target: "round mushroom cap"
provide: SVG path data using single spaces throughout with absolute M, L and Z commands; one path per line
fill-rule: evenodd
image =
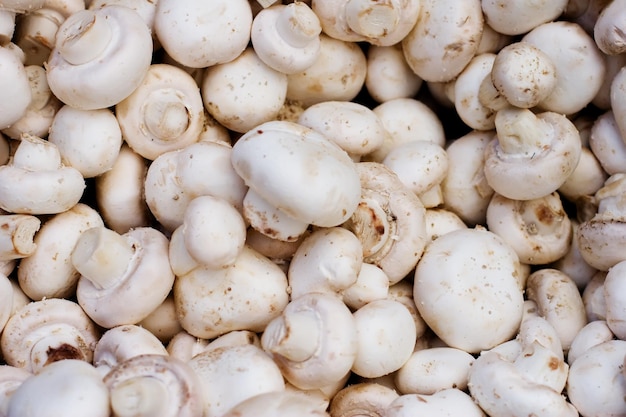
M 288 121 L 272 121 L 260 125 L 242 136 L 233 147 L 231 160 L 235 170 L 249 187 L 278 209 L 297 220 L 323 227 L 336 226 L 346 221 L 356 209 L 360 201 L 361 189 L 359 176 L 355 166 L 348 154 L 324 136 L 306 127 Z

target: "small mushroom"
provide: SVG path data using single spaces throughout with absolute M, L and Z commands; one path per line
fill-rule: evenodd
M 396 44 L 388 46 L 381 46 L 371 45 L 367 51 L 367 72 L 365 82 L 365 86 L 369 94 L 376 102 L 381 103 L 398 98 L 408 98 L 416 96 L 424 81 L 418 75 L 413 72 L 406 61 L 402 50 L 401 43 Z
M 47 76 L 50 89 L 62 102 L 75 108 L 87 110 L 107 108 L 118 103 L 131 94 L 134 89 L 138 87 L 149 68 L 152 56 L 152 38 L 148 27 L 136 11 L 120 5 L 109 5 L 96 10 L 84 10 L 74 13 L 66 19 L 57 32 L 56 43 L 47 61 Z
M 297 73 L 305 70 L 312 65 L 319 55 L 320 51 L 320 42 L 319 38 L 322 28 L 318 17 L 305 2 L 300 1 L 284 5 L 280 4 L 264 9 L 257 14 L 252 22 L 251 35 L 251 43 L 259 58 L 267 65 L 275 70 L 286 74 Z
M 363 264 L 363 250 L 360 239 L 348 230 L 340 227 L 318 229 L 304 239 L 298 248 L 289 264 L 288 277 L 291 294 L 291 298 L 295 299 L 305 294 L 313 292 L 322 292 L 332 294 L 338 294 L 355 284 Z
M 70 209 L 54 216 L 45 221 L 35 237 L 34 242 L 38 247 L 32 255 L 21 261 L 17 273 L 19 284 L 23 291 L 33 300 L 41 300 L 47 298 L 68 298 L 74 296 L 80 275 L 71 262 L 71 253 L 82 232 L 93 227 L 103 226 L 103 221 L 96 210 L 83 203 L 78 203 Z
M 552 112 L 545 112 L 535 115 L 530 109 L 506 108 L 497 112 L 495 120 L 497 137 L 485 148 L 485 158 L 484 173 L 488 183 L 497 193 L 514 200 L 527 200 L 542 197 L 555 191 L 563 184 L 575 169 L 579 160 L 582 146 L 578 130 L 565 116 Z
M 563 207 L 558 193 L 554 192 L 545 196 L 529 200 L 512 200 L 496 193 L 492 198 L 489 204 L 486 217 L 488 229 L 498 235 L 514 249 L 521 262 L 533 265 L 550 263 L 557 260 L 566 254 L 569 248 L 572 237 L 572 230 L 571 223 Z
M 70 359 L 77 359 L 91 363 L 96 342 L 99 337 L 99 330 L 77 303 L 59 297 L 44 300 L 32 302 L 21 308 L 13 314 L 5 326 L 0 341 L 3 357 L 7 364 L 24 369 L 30 372 L 38 373 L 54 362 Z
M 56 114 L 50 127 L 48 138 L 49 142 L 54 143 L 58 148 L 63 163 L 78 170 L 86 178 L 95 177 L 111 169 L 119 154 L 122 143 L 122 132 L 113 112 L 108 109 L 82 110 L 65 105 Z
M 350 311 L 340 299 L 334 295 L 322 293 L 309 293 L 292 300 L 276 318 L 269 322 L 261 338 L 261 343 L 264 350 L 270 354 L 287 381 L 301 389 L 319 389 L 340 380 L 349 372 L 355 361 L 358 347 L 355 319 Z
M 68 417 L 110 417 L 109 393 L 100 375 L 92 365 L 80 360 L 68 359 L 50 364 L 38 374 L 26 379 L 15 391 L 10 399 L 7 412 L 7 417 L 51 417 L 61 415 Z
M 245 0 L 220 0 L 208 2 L 197 2 L 193 0 L 159 0 L 156 7 L 154 25 L 154 30 L 160 43 L 168 54 L 175 60 L 185 66 L 193 68 L 204 68 L 231 61 L 244 51 L 250 40 L 250 32 L 253 18 L 250 3 Z M 190 16 L 198 17 L 189 21 Z
M 115 109 L 115 114 L 125 141 L 132 149 L 146 159 L 153 160 L 162 153 L 183 148 L 198 141 L 203 127 L 204 117 L 204 108 L 201 95 L 195 80 L 183 70 L 171 65 L 163 64 L 152 64 L 141 82 L 128 97 L 116 104 Z
M 95 346 L 92 363 L 105 378 L 112 370 L 122 363 L 135 357 L 142 355 L 168 355 L 167 350 L 157 337 L 144 328 L 134 325 L 121 325 L 110 329 L 103 333 Z
M 144 319 L 165 300 L 171 289 L 175 278 L 170 266 L 168 256 L 168 240 L 162 233 L 155 229 L 147 227 L 133 229 L 122 235 L 104 227 L 100 226 L 88 229 L 81 233 L 71 254 L 72 263 L 81 276 L 78 282 L 76 293 L 79 304 L 96 323 L 105 328 L 110 328 L 123 324 L 134 324 Z
M 200 380 L 189 365 L 173 357 L 157 354 L 150 354 L 146 353 L 129 358 L 116 365 L 102 380 L 109 390 L 112 414 L 115 417 L 194 417 L 202 415 L 203 407 Z
M 39 230 L 41 222 L 39 218 L 31 215 L 21 214 L 8 214 L 6 215 L 0 215 L 0 261 L 6 261 L 24 258 L 32 255 L 36 250 L 37 246 L 34 241 L 35 233 Z
M 67 210 L 78 203 L 86 186 L 83 176 L 74 168 L 62 165 L 59 149 L 52 143 L 24 133 L 12 159 L 8 164 L 0 166 L 0 208 L 9 212 L 24 214 L 56 214 Z
M 361 179 L 361 199 L 356 210 L 344 225 L 360 239 L 362 244 L 364 262 L 373 264 L 381 268 L 389 278 L 389 283 L 393 284 L 404 278 L 415 266 L 422 255 L 426 242 L 425 208 L 417 196 L 402 183 L 396 174 L 382 164 L 374 162 L 360 162 L 356 166 Z

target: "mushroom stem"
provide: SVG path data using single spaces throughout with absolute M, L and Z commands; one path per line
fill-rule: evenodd
M 320 337 L 319 318 L 315 311 L 309 310 L 302 310 L 287 315 L 283 315 L 279 318 L 270 322 L 263 334 L 263 342 L 264 348 L 289 360 L 296 362 L 304 362 L 313 356 L 318 349 L 320 343 L 310 343 L 313 341 L 319 341 Z
M 395 8 L 390 0 L 385 1 L 369 0 L 348 0 L 345 7 L 346 19 L 348 26 L 356 33 L 369 38 L 376 38 L 384 36 L 392 32 L 398 24 L 399 20 L 399 14 L 397 8 Z
M 112 29 L 104 16 L 100 17 L 94 11 L 88 10 L 82 10 L 71 15 L 61 27 L 63 35 L 59 38 L 63 40 L 58 46 L 61 56 L 72 65 L 80 65 L 91 61 L 101 54 L 109 43 L 112 37 Z
M 35 233 L 39 230 L 41 222 L 37 217 L 31 215 L 17 214 L 9 215 L 0 215 L 0 261 L 5 261 L 22 258 L 32 255 L 36 248 L 34 241 Z
M 290 45 L 295 47 L 302 48 L 306 46 L 317 38 L 321 32 L 321 26 L 319 20 L 315 14 L 305 3 L 299 2 L 288 4 L 279 14 L 276 21 L 276 29 L 279 35 Z
M 74 266 L 79 272 L 99 289 L 110 288 L 123 277 L 135 255 L 135 247 L 124 236 L 104 227 L 94 227 L 83 232 L 79 238 L 72 253 L 71 259 Z
M 75 345 L 78 343 L 84 343 L 84 339 L 79 330 L 68 324 L 61 323 L 53 326 L 46 326 L 40 329 L 41 338 L 35 340 L 30 351 L 30 361 L 33 373 L 39 373 L 43 367 L 53 362 L 66 359 L 70 359 L 87 360 L 83 351 Z
M 519 154 L 531 157 L 536 153 L 540 153 L 549 148 L 551 132 L 554 130 L 549 124 L 536 117 L 536 115 L 530 110 L 511 107 L 506 107 L 497 112 L 495 119 L 495 124 L 499 145 L 504 152 L 512 155 Z
M 169 398 L 169 393 L 167 388 L 162 381 L 154 377 L 142 377 L 130 378 L 111 389 L 111 406 L 115 416 L 122 417 L 147 417 L 159 415 L 168 408 Z
M 21 136 L 21 140 L 17 148 L 13 157 L 13 166 L 25 170 L 32 171 L 57 170 L 61 165 L 61 157 L 57 146 L 52 143 L 26 133 Z
M 187 129 L 189 125 L 189 112 L 182 100 L 181 94 L 174 89 L 170 88 L 168 89 L 162 89 L 152 92 L 147 100 L 143 110 L 144 116 L 145 126 L 152 135 L 162 140 L 174 140 L 181 136 Z

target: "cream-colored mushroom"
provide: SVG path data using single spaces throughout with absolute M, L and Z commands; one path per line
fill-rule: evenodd
M 5 215 L 0 215 L 0 261 L 5 262 L 11 260 L 24 258 L 32 255 L 36 250 L 37 246 L 34 241 L 35 233 L 39 230 L 41 223 L 40 219 L 32 215 L 20 214 L 9 214 Z

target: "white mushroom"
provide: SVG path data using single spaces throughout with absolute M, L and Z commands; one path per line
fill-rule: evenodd
M 456 415 L 462 415 L 468 417 L 484 417 L 485 415 L 481 409 L 469 395 L 459 389 L 453 388 L 451 389 L 445 389 L 431 395 L 408 394 L 402 395 L 390 403 L 384 412 L 384 417 L 409 417 L 419 415 L 426 415 L 434 417 L 440 417 Z
M 409 33 L 418 19 L 421 8 L 423 2 L 416 0 L 389 0 L 382 2 L 367 0 L 313 0 L 312 5 L 313 11 L 318 15 L 325 33 L 334 38 L 349 42 L 365 41 L 373 44 L 386 46 L 397 44 Z
M 69 417 L 110 417 L 109 393 L 100 375 L 94 367 L 88 363 L 80 360 L 69 359 L 50 364 L 40 373 L 25 380 L 15 391 L 10 399 L 7 412 L 7 417 L 51 417 L 61 415 Z
M 157 337 L 144 328 L 134 325 L 121 325 L 105 331 L 97 342 L 94 350 L 92 363 L 96 367 L 103 377 L 123 362 L 135 357 L 148 354 L 153 355 L 168 355 L 167 350 Z
M 329 411 L 331 417 L 344 417 L 355 416 L 364 413 L 373 417 L 382 417 L 389 404 L 396 399 L 399 395 L 395 390 L 377 383 L 367 382 L 362 383 L 352 384 L 347 386 L 341 390 L 331 399 Z
M 72 252 L 71 259 L 73 266 L 81 273 L 76 292 L 78 302 L 94 321 L 103 327 L 108 328 L 123 324 L 134 324 L 145 318 L 164 301 L 172 288 L 175 277 L 170 266 L 168 256 L 168 240 L 162 233 L 155 229 L 147 227 L 133 229 L 122 235 L 104 227 L 100 226 L 88 229 L 81 233 Z
M 305 2 L 300 1 L 284 5 L 280 4 L 265 9 L 256 14 L 252 23 L 251 34 L 251 43 L 259 58 L 267 65 L 277 71 L 287 74 L 295 73 L 303 71 L 310 67 L 318 57 L 320 52 L 320 43 L 319 36 L 322 29 L 318 17 Z
M 579 357 L 589 349 L 595 346 L 608 341 L 613 340 L 615 336 L 607 324 L 607 322 L 603 320 L 594 320 L 586 324 L 577 334 L 571 344 L 567 357 L 568 364 L 571 366 L 575 361 Z
M 565 116 L 552 112 L 545 112 L 535 115 L 530 109 L 506 108 L 497 112 L 495 120 L 497 136 L 485 149 L 485 158 L 484 173 L 488 183 L 497 193 L 514 200 L 526 200 L 542 197 L 556 190 L 564 183 L 574 170 L 579 160 L 582 146 L 578 130 Z
M 544 23 L 554 20 L 562 14 L 568 4 L 568 0 L 559 0 L 536 4 L 531 2 L 520 2 L 504 3 L 493 0 L 482 0 L 481 5 L 487 23 L 498 32 L 510 35 L 518 35 L 523 34 Z
M 397 44 L 388 46 L 379 46 L 373 45 L 368 48 L 367 53 L 367 70 L 365 84 L 367 91 L 372 98 L 379 103 L 381 103 L 398 98 L 408 98 L 413 97 L 418 93 L 424 81 L 416 74 L 411 69 L 406 61 L 402 50 L 401 43 Z
M 521 262 L 533 265 L 550 263 L 557 260 L 566 254 L 569 248 L 572 237 L 572 228 L 569 218 L 565 212 L 558 193 L 554 192 L 545 196 L 529 200 L 512 200 L 495 193 L 488 206 L 486 217 L 488 229 L 498 235 L 514 249 Z
M 223 347 L 201 353 L 192 358 L 188 363 L 200 379 L 202 400 L 205 417 L 215 417 L 222 416 L 233 407 L 246 400 L 260 394 L 284 390 L 285 384 L 283 377 L 278 367 L 266 353 L 260 348 L 250 344 L 238 346 Z
M 240 402 L 220 417 L 273 417 L 277 416 L 286 417 L 328 417 L 328 415 L 316 399 L 308 396 L 304 393 L 297 391 L 284 390 L 260 394 L 252 397 Z
M 626 261 L 620 261 L 609 269 L 605 278 L 603 289 L 606 306 L 606 323 L 618 339 L 626 340 L 626 305 L 624 299 L 624 286 L 626 283 Z
M 204 117 L 204 108 L 201 95 L 195 80 L 183 70 L 168 64 L 155 64 L 150 66 L 141 82 L 128 97 L 116 104 L 115 113 L 125 141 L 132 149 L 146 159 L 153 160 L 162 153 L 183 148 L 198 141 L 203 127 Z
M 59 151 L 55 145 L 40 138 L 24 134 L 12 158 L 7 165 L 0 166 L 0 208 L 13 213 L 36 214 L 56 214 L 67 210 L 74 206 L 81 198 L 86 185 L 84 179 L 77 169 L 63 165 Z
M 611 175 L 623 172 L 623 168 L 626 163 L 626 144 L 622 139 L 622 134 L 613 110 L 609 110 L 596 118 L 592 126 L 589 141 L 589 147 L 599 162 L 605 172 Z M 616 105 L 614 108 L 619 109 Z
M 416 306 L 425 322 L 448 346 L 458 348 L 472 353 L 491 348 L 509 339 L 515 334 L 522 319 L 523 297 L 519 274 L 519 260 L 513 249 L 494 233 L 480 229 L 461 229 L 443 235 L 427 246 L 416 268 L 413 292 Z
M 360 239 L 348 230 L 340 227 L 331 227 L 317 230 L 304 239 L 298 248 L 289 264 L 288 275 L 291 299 L 295 299 L 305 294 L 313 292 L 335 294 L 340 293 L 355 284 L 363 264 L 363 249 Z
M 9 365 L 0 365 L 0 413 L 3 417 L 7 416 L 9 402 L 16 389 L 27 379 L 33 374 L 21 368 L 14 367 Z
M 432 82 L 440 82 L 449 81 L 457 77 L 474 56 L 478 48 L 483 30 L 484 23 L 480 0 L 471 0 L 460 3 L 453 0 L 426 0 L 421 2 L 420 16 L 412 29 L 402 41 L 402 46 L 406 60 L 414 72 L 424 80 Z
M 94 348 L 99 336 L 99 330 L 77 303 L 64 299 L 52 298 L 45 300 L 32 302 L 21 308 L 12 315 L 4 328 L 0 342 L 3 357 L 7 364 L 25 369 L 30 372 L 36 373 L 40 372 L 52 363 L 69 359 L 77 359 L 88 362 L 92 361 Z
M 63 163 L 78 170 L 86 178 L 95 177 L 111 169 L 119 154 L 122 143 L 122 132 L 113 112 L 108 109 L 82 110 L 65 105 L 56 114 L 51 124 L 48 138 L 49 142 L 53 143 L 57 146 Z
M 279 315 L 268 324 L 261 338 L 262 348 L 270 354 L 287 381 L 301 389 L 319 389 L 340 380 L 349 372 L 355 361 L 358 347 L 355 319 L 345 304 L 337 296 L 321 293 L 309 293 L 292 300 Z
M 617 55 L 626 52 L 626 39 L 624 34 L 626 30 L 623 22 L 626 17 L 626 10 L 624 7 L 624 1 L 611 1 L 607 3 L 598 16 L 593 29 L 593 37 L 599 49 L 604 53 L 608 55 Z
M 464 123 L 473 129 L 480 130 L 493 130 L 495 126 L 495 116 L 494 105 L 484 99 L 482 90 L 486 84 L 489 87 L 496 55 L 492 53 L 484 53 L 479 55 L 474 56 L 460 73 L 454 83 L 454 106 L 458 116 Z
M 194 0 L 159 0 L 156 7 L 154 27 L 157 37 L 166 52 L 180 64 L 194 68 L 203 68 L 231 61 L 244 51 L 250 39 L 250 33 L 252 22 L 252 13 L 249 2 L 245 0 L 220 0 L 208 2 L 198 2 Z M 188 19 L 193 16 L 192 22 Z
M 75 13 L 68 17 L 58 30 L 54 49 L 47 61 L 47 75 L 50 88 L 61 101 L 79 109 L 99 109 L 113 106 L 128 96 L 140 84 L 150 65 L 153 50 L 150 30 L 138 13 L 127 7 L 116 5 L 109 5 L 96 10 L 83 10 Z
M 272 121 L 258 126 L 241 137 L 233 147 L 231 159 L 234 169 L 257 196 L 257 200 L 266 201 L 260 207 L 251 205 L 244 208 L 244 215 L 258 231 L 283 240 L 296 240 L 309 223 L 317 226 L 330 227 L 339 225 L 350 217 L 359 203 L 360 191 L 359 175 L 355 165 L 346 153 L 324 136 L 308 128 L 294 123 L 281 121 Z M 266 215 L 268 206 L 302 224 L 300 232 L 296 236 L 281 234 L 281 224 L 273 224 L 273 220 Z M 308 184 L 305 189 L 301 184 Z
M 174 285 L 174 294 L 179 321 L 183 328 L 195 337 L 209 339 L 234 330 L 248 330 L 259 332 L 263 330 L 271 320 L 278 316 L 288 302 L 287 289 L 288 285 L 285 273 L 273 262 L 248 247 L 244 247 L 234 263 L 226 268 L 214 269 L 206 267 L 199 267 L 182 276 L 178 276 Z
M 403 184 L 394 173 L 382 164 L 373 162 L 360 162 L 356 166 L 361 179 L 361 198 L 357 208 L 344 226 L 350 230 L 362 241 L 364 262 L 373 264 L 381 268 L 388 275 L 390 284 L 394 284 L 406 276 L 415 266 L 422 255 L 426 242 L 425 208 L 417 196 Z
M 31 88 L 28 80 L 28 76 L 23 64 L 11 50 L 3 46 L 0 46 L 0 104 L 0 129 L 5 129 L 23 117 L 26 113 L 27 109 L 31 102 Z
M 39 218 L 31 215 L 22 214 L 6 215 L 0 215 L 0 261 L 6 261 L 24 258 L 32 255 L 38 247 L 34 241 L 35 233 L 39 230 L 41 222 Z
M 194 417 L 202 415 L 203 409 L 200 380 L 189 365 L 175 358 L 163 355 L 146 353 L 129 358 L 117 365 L 104 377 L 103 381 L 109 390 L 112 413 L 113 417 Z
M 45 221 L 36 236 L 34 242 L 38 246 L 32 255 L 21 261 L 17 274 L 20 287 L 32 300 L 41 300 L 47 298 L 62 298 L 74 296 L 80 274 L 74 267 L 71 261 L 71 253 L 82 232 L 93 227 L 103 226 L 103 221 L 96 210 L 83 203 L 79 203 L 70 209 L 54 216 Z

